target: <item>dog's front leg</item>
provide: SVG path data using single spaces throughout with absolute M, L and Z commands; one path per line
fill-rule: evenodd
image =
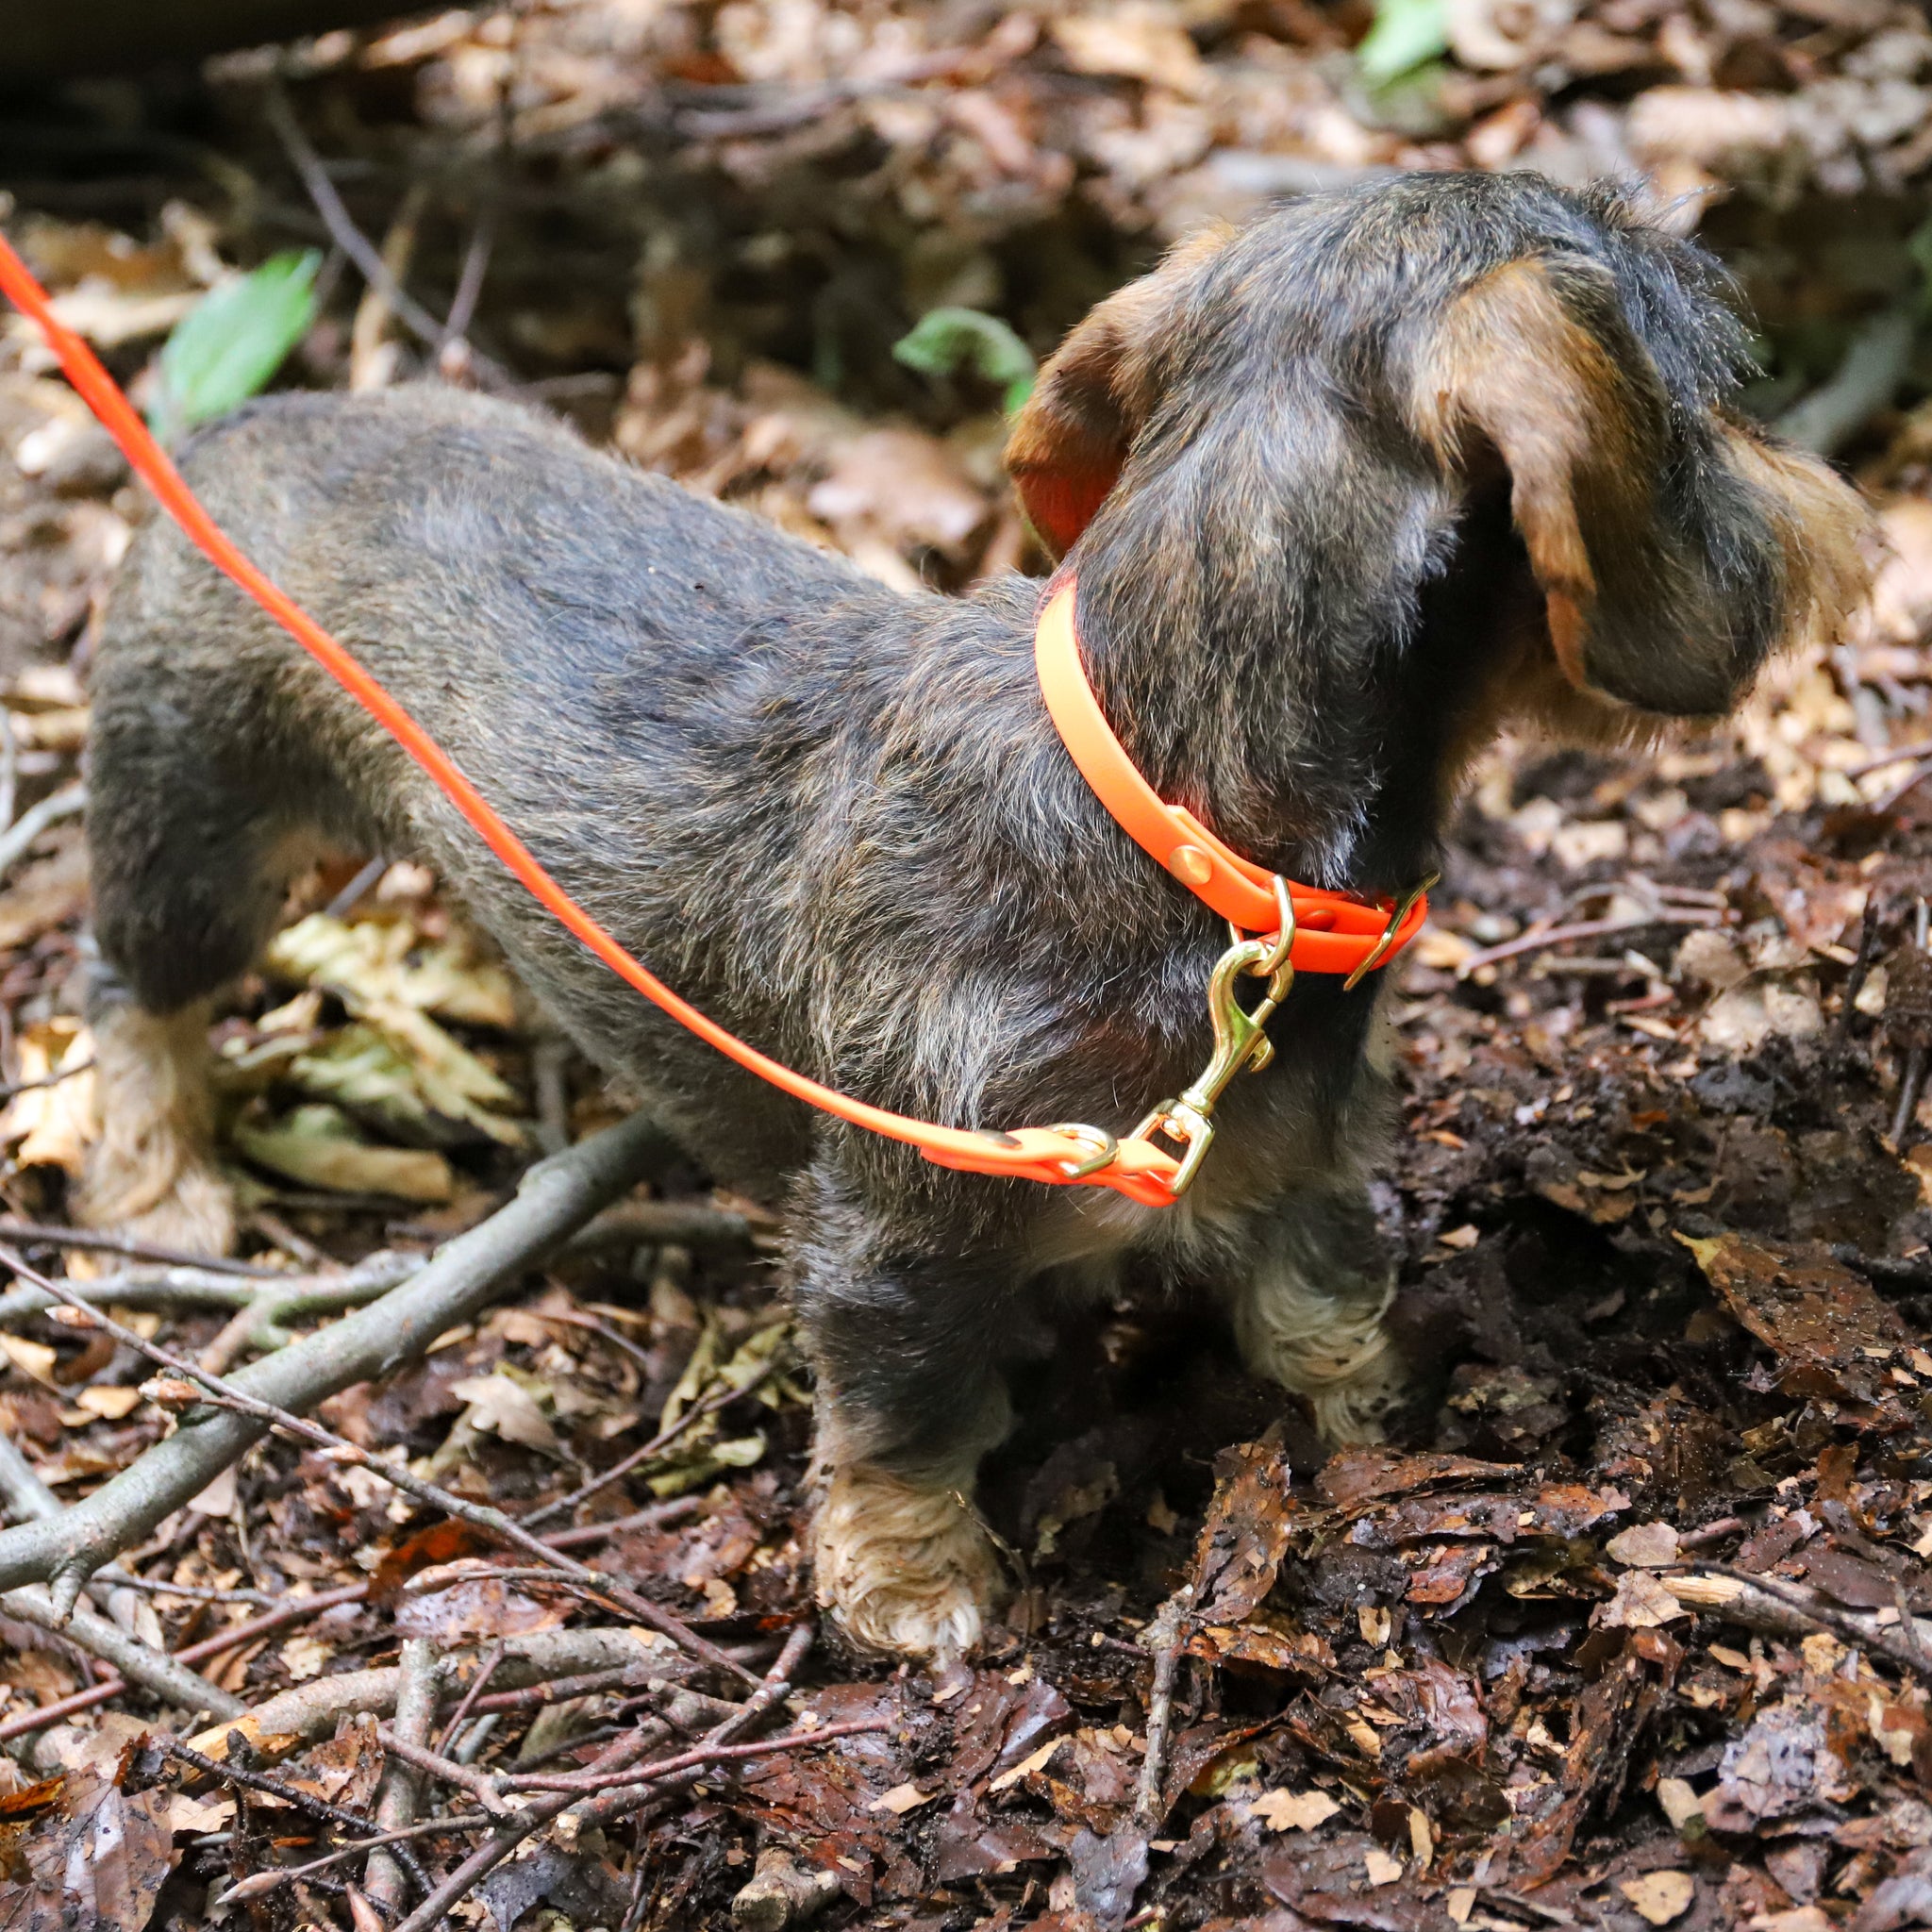
M 1233 1282 L 1232 1313 L 1238 1341 L 1249 1368 L 1307 1400 L 1323 1437 L 1335 1443 L 1379 1441 L 1383 1417 L 1401 1395 L 1402 1366 L 1382 1321 L 1393 1291 L 1393 1273 L 1366 1194 L 1358 1191 L 1308 1191 L 1291 1194 L 1257 1223 L 1248 1257 Z
M 1002 1368 L 1013 1332 L 1009 1287 L 998 1272 L 885 1225 L 830 1183 L 821 1181 L 801 1239 L 803 1278 L 796 1294 L 806 1341 L 819 1382 L 814 1462 L 824 1489 L 813 1531 L 817 1595 L 850 1638 L 866 1648 L 901 1656 L 954 1658 L 975 1645 L 998 1592 L 1000 1567 L 972 1502 L 977 1462 L 1007 1431 L 1010 1412 Z

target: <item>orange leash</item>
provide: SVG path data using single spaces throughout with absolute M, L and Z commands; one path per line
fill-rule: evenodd
M 44 291 L 5 238 L 0 236 L 0 291 L 38 325 L 63 371 L 168 514 L 214 566 L 250 596 L 389 732 L 448 798 L 523 887 L 608 969 L 687 1029 L 763 1080 L 812 1107 L 889 1139 L 911 1144 L 940 1166 L 1057 1185 L 1081 1183 L 1109 1187 L 1144 1206 L 1169 1207 L 1183 1191 L 1207 1147 L 1205 1138 L 1192 1141 L 1180 1159 L 1147 1138 L 1155 1130 L 1181 1140 L 1158 1108 L 1134 1135 L 1119 1141 L 1098 1129 L 1078 1125 L 1024 1128 L 1012 1133 L 951 1128 L 897 1114 L 828 1088 L 758 1052 L 679 997 L 632 957 L 558 885 L 457 765 L 386 689 L 335 640 L 248 560 L 218 527 L 88 344 L 58 320 Z M 1205 854 L 1216 896 L 1231 893 L 1234 876 L 1249 891 L 1240 908 L 1265 915 L 1246 928 L 1290 939 L 1294 948 L 1346 941 L 1348 958 L 1306 958 L 1311 970 L 1361 973 L 1380 964 L 1413 934 L 1426 908 L 1419 894 L 1379 913 L 1345 897 L 1298 888 L 1292 916 L 1283 919 L 1290 889 L 1229 852 L 1190 815 L 1161 805 L 1133 769 L 1087 689 L 1073 628 L 1071 590 L 1048 604 L 1065 632 L 1050 702 L 1076 703 L 1064 660 L 1071 651 L 1073 675 L 1093 713 L 1067 741 L 1082 771 L 1105 738 L 1153 806 L 1187 824 L 1167 826 L 1158 858 L 1206 898 L 1180 848 Z M 1311 926 L 1351 921 L 1347 931 L 1299 931 L 1302 899 Z M 1265 1062 L 1251 1040 L 1236 1071 Z M 1156 851 L 1134 824 L 1152 822 L 1143 808 L 1127 829 L 1147 850 Z M 1376 935 L 1372 943 L 1352 915 L 1367 916 Z M 1218 1050 L 1224 1020 L 1215 1009 Z M 1099 795 L 1120 816 L 1108 789 Z

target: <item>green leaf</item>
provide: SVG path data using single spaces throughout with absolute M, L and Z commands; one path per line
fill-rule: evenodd
M 310 325 L 315 312 L 314 282 L 323 258 L 314 250 L 279 254 L 246 275 L 212 289 L 177 325 L 160 352 L 150 424 L 164 442 L 174 441 L 190 428 L 222 414 L 261 391 Z
M 1386 86 L 1446 52 L 1448 45 L 1445 0 L 1377 0 L 1374 24 L 1355 51 L 1359 72 L 1373 87 Z
M 925 375 L 941 375 L 970 369 L 987 380 L 1004 385 L 1004 407 L 1009 413 L 1019 408 L 1031 393 L 1036 371 L 1035 358 L 1022 339 L 1002 319 L 964 307 L 941 307 L 929 311 L 891 350 L 896 360 Z

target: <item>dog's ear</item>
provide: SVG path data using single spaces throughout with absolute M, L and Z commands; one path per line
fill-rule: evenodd
M 1455 299 L 1421 348 L 1412 395 L 1417 426 L 1445 464 L 1469 470 L 1491 448 L 1509 472 L 1512 513 L 1544 601 L 1550 644 L 1564 676 L 1579 691 L 1657 714 L 1717 715 L 1733 705 L 1770 653 L 1845 616 L 1863 591 L 1858 538 L 1868 520 L 1858 498 L 1820 462 L 1756 437 L 1702 408 L 1675 406 L 1651 358 L 1627 323 L 1608 276 L 1589 267 L 1518 261 L 1491 273 Z
M 1192 272 L 1232 236 L 1232 227 L 1217 223 L 1173 248 L 1156 270 L 1100 303 L 1074 330 L 1042 367 L 1031 396 L 1018 414 L 1007 443 L 1005 459 L 1028 522 L 1057 560 L 1070 549 L 1116 482 L 1136 436 L 1145 422 L 1156 399 L 1153 361 Z

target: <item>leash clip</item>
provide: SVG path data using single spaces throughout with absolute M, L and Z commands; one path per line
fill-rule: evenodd
M 1431 871 L 1406 891 L 1395 903 L 1384 930 L 1371 950 L 1345 978 L 1343 991 L 1353 991 L 1368 974 L 1379 966 L 1394 947 L 1398 934 L 1415 906 L 1440 881 L 1441 872 Z
M 1274 1047 L 1263 1029 L 1292 986 L 1296 973 L 1291 958 L 1295 929 L 1295 912 L 1287 882 L 1277 875 L 1273 882 L 1281 924 L 1273 936 L 1237 939 L 1216 962 L 1209 978 L 1207 999 L 1215 1045 L 1207 1068 L 1176 1097 L 1157 1105 L 1135 1129 L 1133 1138 L 1143 1140 L 1158 1132 L 1181 1149 L 1180 1164 L 1169 1186 L 1177 1199 L 1195 1179 L 1216 1137 L 1213 1114 L 1225 1089 L 1242 1072 L 1264 1070 L 1274 1058 Z M 1262 977 L 1268 982 L 1262 997 L 1252 1009 L 1244 1008 L 1237 997 L 1237 984 L 1243 977 Z

